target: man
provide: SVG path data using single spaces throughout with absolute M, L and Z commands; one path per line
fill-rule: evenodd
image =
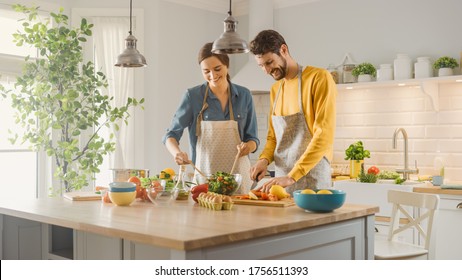
M 279 185 L 284 187 L 288 193 L 292 194 L 294 190 L 310 188 L 331 188 L 331 175 L 330 162 L 332 158 L 336 116 L 336 97 L 337 91 L 335 82 L 327 70 L 310 66 L 302 67 L 290 55 L 288 46 L 282 36 L 274 30 L 265 30 L 260 32 L 250 44 L 250 50 L 255 56 L 256 61 L 263 71 L 273 77 L 276 81 L 271 88 L 270 95 L 270 107 L 268 135 L 266 144 L 257 162 L 251 169 L 251 179 L 261 180 L 267 172 L 267 166 L 274 161 L 276 176 L 261 186 L 261 191 L 268 192 L 272 185 Z

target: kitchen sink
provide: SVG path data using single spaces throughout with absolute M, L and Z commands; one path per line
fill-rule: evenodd
M 357 204 L 376 205 L 380 208 L 376 216 L 381 216 L 390 217 L 392 206 L 387 200 L 387 194 L 389 190 L 399 190 L 412 192 L 414 187 L 424 187 L 427 183 L 416 181 L 406 181 L 402 184 L 395 184 L 393 180 L 382 180 L 376 183 L 362 183 L 355 180 L 343 180 L 334 182 L 334 189 L 342 190 L 346 192 L 346 203 Z

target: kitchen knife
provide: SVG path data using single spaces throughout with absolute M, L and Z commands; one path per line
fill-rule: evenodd
M 250 189 L 251 190 L 255 189 L 257 187 L 259 179 L 258 181 L 258 179 L 261 173 L 258 173 L 255 180 L 253 182 Z

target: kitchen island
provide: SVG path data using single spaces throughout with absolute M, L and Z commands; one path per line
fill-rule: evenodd
M 124 207 L 98 201 L 72 201 L 60 198 L 33 199 L 29 200 L 0 197 L 0 224 L 2 228 L 2 251 L 1 259 L 31 259 L 35 258 L 46 259 L 234 259 L 373 259 L 374 215 L 379 210 L 377 206 L 347 204 L 331 213 L 316 213 L 306 212 L 296 206 L 284 207 L 275 207 L 236 205 L 231 210 L 214 211 L 200 206 L 191 201 L 176 201 L 154 204 L 146 202 L 135 202 L 130 206 Z

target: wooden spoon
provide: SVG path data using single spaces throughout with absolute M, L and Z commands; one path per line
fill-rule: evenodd
M 201 170 L 196 167 L 192 161 L 190 161 L 190 163 L 195 170 L 202 176 L 205 178 L 207 177 Z
M 236 164 L 240 156 L 241 146 L 243 145 L 243 141 L 242 143 L 241 141 L 240 146 L 238 149 L 238 151 L 236 155 L 231 169 L 230 174 L 233 174 Z

